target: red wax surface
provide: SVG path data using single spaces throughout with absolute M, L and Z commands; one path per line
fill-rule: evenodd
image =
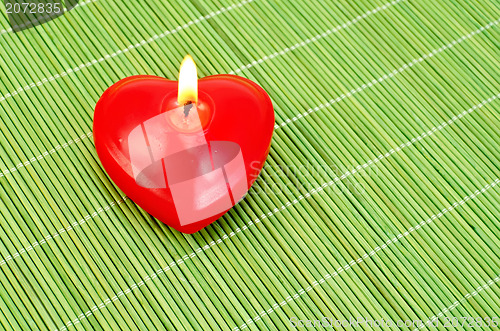
M 138 184 L 132 170 L 130 149 L 128 137 L 133 130 L 142 123 L 158 115 L 178 106 L 176 102 L 178 82 L 155 76 L 133 76 L 121 80 L 106 90 L 96 105 L 93 132 L 97 153 L 107 173 L 123 192 L 137 204 L 150 214 L 166 224 L 184 233 L 193 233 L 205 227 L 219 218 L 232 206 L 212 216 L 189 223 L 180 222 L 178 213 L 190 214 L 190 210 L 176 210 L 168 182 L 165 187 L 145 187 Z M 233 148 L 227 156 L 217 154 L 220 159 L 230 159 L 239 152 L 239 163 L 242 155 L 245 171 L 235 172 L 230 181 L 238 181 L 237 175 L 243 173 L 246 191 L 256 179 L 269 152 L 274 125 L 274 112 L 270 98 L 262 88 L 250 80 L 235 75 L 216 75 L 203 78 L 198 81 L 199 92 L 197 108 L 206 141 L 218 142 L 219 146 L 239 146 L 241 153 Z M 211 201 L 211 188 L 207 187 L 203 192 L 203 201 Z M 237 161 L 232 161 L 227 167 L 234 168 Z M 191 171 L 202 173 L 203 169 L 196 169 Z M 231 142 L 237 144 L 230 144 L 220 142 Z M 194 152 L 190 152 L 191 159 Z M 177 207 L 181 206 L 178 200 Z

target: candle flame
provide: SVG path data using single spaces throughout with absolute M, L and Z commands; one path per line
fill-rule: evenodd
M 185 105 L 191 103 L 196 103 L 198 100 L 198 91 L 197 72 L 196 65 L 193 59 L 189 54 L 183 60 L 181 64 L 179 73 L 178 92 L 178 105 Z

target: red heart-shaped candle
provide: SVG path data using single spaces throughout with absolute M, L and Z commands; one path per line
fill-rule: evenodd
M 94 116 L 93 132 L 97 153 L 108 175 L 128 197 L 150 214 L 166 224 L 184 233 L 193 233 L 207 226 L 219 218 L 244 196 L 257 177 L 269 152 L 274 125 L 274 112 L 270 98 L 262 88 L 250 80 L 235 75 L 213 75 L 198 80 L 198 102 L 187 110 L 177 104 L 178 82 L 155 76 L 134 76 L 123 79 L 108 88 L 97 103 Z M 184 130 L 185 122 L 191 119 L 195 129 Z

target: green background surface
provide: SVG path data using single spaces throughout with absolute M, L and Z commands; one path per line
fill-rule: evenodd
M 95 0 L 83 2 L 60 18 L 13 34 L 5 13 L 1 19 L 0 44 L 0 328 L 21 330 L 108 329 L 235 330 L 248 329 L 281 330 L 291 328 L 290 319 L 366 319 L 439 321 L 439 330 L 453 317 L 473 317 L 484 329 L 494 328 L 491 319 L 500 314 L 500 204 L 500 124 L 500 3 L 496 1 L 467 1 L 439 0 L 399 1 L 256 0 L 240 2 Z M 244 200 L 218 221 L 194 235 L 184 235 L 155 220 L 131 201 L 110 181 L 97 158 L 91 132 L 94 106 L 102 92 L 117 80 L 135 74 L 153 74 L 177 80 L 178 65 L 187 52 L 195 58 L 201 76 L 233 72 L 258 82 L 273 99 L 277 125 L 266 169 Z M 370 325 L 360 324 L 359 329 L 371 329 Z

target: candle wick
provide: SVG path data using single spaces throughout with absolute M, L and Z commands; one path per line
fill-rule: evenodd
M 184 108 L 184 114 L 186 118 L 188 116 L 191 109 L 192 109 L 193 105 L 192 101 L 189 101 L 185 103 Z

